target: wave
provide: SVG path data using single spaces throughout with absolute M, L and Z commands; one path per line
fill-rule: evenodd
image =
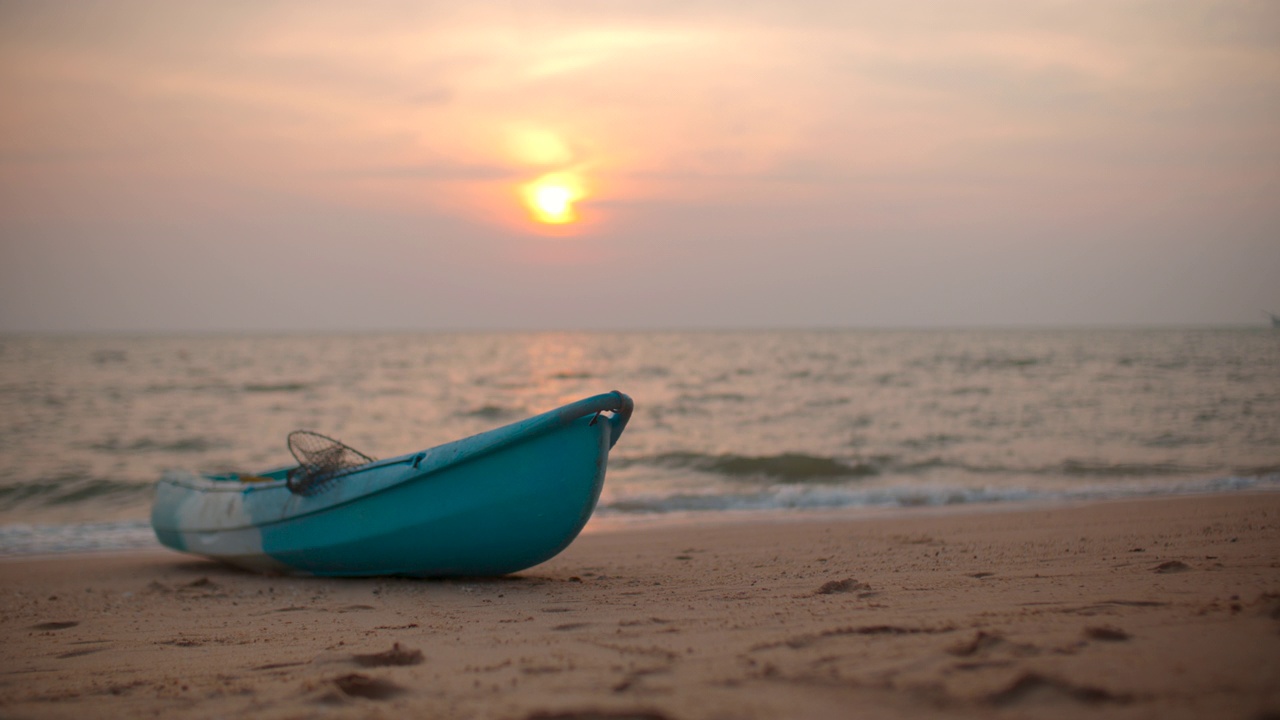
M 249 393 L 287 393 L 304 391 L 311 388 L 313 384 L 300 382 L 284 382 L 282 383 L 255 383 L 245 384 L 242 388 L 243 391 Z
M 32 504 L 46 506 L 62 506 L 97 500 L 109 499 L 113 501 L 147 498 L 153 491 L 153 483 L 138 483 L 69 474 L 40 480 L 0 485 L 0 511 L 5 511 Z
M 920 450 L 937 447 L 940 448 L 945 447 L 966 441 L 965 437 L 943 433 L 935 433 L 920 437 L 903 439 L 899 444 L 903 447 L 914 450 Z
M 65 525 L 0 525 L 0 556 L 12 556 L 160 547 L 149 522 L 144 520 L 127 521 Z
M 1055 472 L 1067 476 L 1112 478 L 1135 477 L 1157 477 L 1190 474 L 1203 471 L 1203 469 L 1174 464 L 1156 463 L 1107 463 L 1091 462 L 1068 459 L 1058 465 L 1046 470 L 1042 470 L 1037 474 L 1051 474 Z
M 475 418 L 486 420 L 497 421 L 525 416 L 525 412 L 523 408 L 518 408 L 508 407 L 491 404 L 486 404 L 475 408 L 457 413 L 458 417 Z
M 1186 447 L 1210 445 L 1213 441 L 1210 437 L 1166 432 L 1155 436 L 1137 441 L 1144 447 L 1158 449 L 1173 449 Z
M 851 464 L 834 458 L 793 452 L 764 456 L 748 456 L 732 454 L 711 455 L 693 452 L 671 452 L 654 456 L 630 460 L 622 459 L 618 464 L 625 466 L 631 464 L 647 464 L 676 469 L 687 469 L 735 478 L 759 478 L 782 482 L 800 483 L 832 479 L 843 479 L 872 476 L 880 472 L 869 464 L 858 462 Z
M 115 438 L 102 442 L 91 444 L 90 449 L 105 452 L 116 453 L 159 452 L 186 453 L 200 453 L 218 449 L 223 449 L 231 446 L 227 442 L 202 436 L 195 436 L 167 442 L 156 441 L 150 438 L 144 438 L 125 444 Z
M 1100 479 L 1155 478 L 1203 476 L 1214 472 L 1215 468 L 1167 463 L 1136 463 L 1093 461 L 1070 459 L 1046 465 L 1021 466 L 1015 465 L 982 465 L 936 457 L 923 460 L 900 463 L 892 460 L 885 469 L 885 473 L 905 474 L 909 475 L 938 470 L 952 470 L 974 475 L 1009 476 L 1029 476 L 1057 478 L 1096 478 Z
M 951 355 L 944 354 L 908 362 L 907 366 L 930 370 L 940 367 L 950 367 L 962 373 L 985 371 L 1018 370 L 1053 364 L 1054 356 L 1018 355 L 1010 355 L 1000 354 L 977 356 L 969 354 Z
M 590 379 L 595 376 L 588 371 L 574 370 L 563 370 L 549 374 L 547 378 L 555 380 L 573 380 Z
M 242 389 L 238 386 L 216 381 L 209 382 L 177 383 L 158 383 L 149 385 L 142 389 L 142 393 L 159 395 L 171 393 L 230 393 Z
M 1238 467 L 1233 470 L 1233 474 L 1246 477 L 1263 477 L 1275 475 L 1280 477 L 1280 464 L 1272 465 L 1245 467 Z
M 677 401 L 677 405 L 696 405 L 701 403 L 728 402 L 739 403 L 748 401 L 749 397 L 743 393 L 731 392 L 706 392 L 698 394 L 686 394 L 679 397 Z
M 1204 475 L 1214 472 L 1213 468 L 1163 463 L 1112 463 L 1067 459 L 1054 464 L 1035 466 L 1001 465 L 983 465 L 937 456 L 914 459 L 886 454 L 854 459 L 790 452 L 760 456 L 729 454 L 712 455 L 694 452 L 669 452 L 650 456 L 617 459 L 611 462 L 616 467 L 648 466 L 668 470 L 689 470 L 736 479 L 755 479 L 787 483 L 816 483 L 882 476 L 916 476 L 949 471 L 977 476 L 1033 476 L 1067 478 L 1148 478 Z M 956 436 L 937 435 L 902 443 L 914 449 L 930 445 L 944 445 L 961 440 Z M 1242 469 L 1245 475 L 1267 474 L 1269 467 L 1257 472 L 1252 469 Z
M 1141 483 L 1096 485 L 1053 489 L 1024 486 L 1008 487 L 898 486 L 873 488 L 781 485 L 763 490 L 742 493 L 649 495 L 621 498 L 600 504 L 598 512 L 605 516 L 737 511 L 834 510 L 849 508 L 887 508 L 935 507 L 984 503 L 1077 501 L 1255 490 L 1280 491 L 1280 473 L 1252 477 L 1230 476 L 1155 485 Z
M 953 389 L 948 393 L 953 396 L 960 397 L 971 395 L 990 396 L 993 392 L 992 388 L 983 386 L 966 386 Z

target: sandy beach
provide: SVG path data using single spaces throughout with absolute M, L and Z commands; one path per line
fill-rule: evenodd
M 1051 507 L 1000 507 L 943 513 L 924 510 L 877 517 L 680 524 L 591 531 L 550 562 L 508 578 L 435 581 L 396 579 L 343 580 L 253 575 L 180 554 L 156 552 L 9 559 L 0 563 L 0 714 L 7 718 L 102 717 L 418 717 L 543 718 L 1064 717 L 1273 719 L 1280 716 L 1280 493 L 1241 493 Z

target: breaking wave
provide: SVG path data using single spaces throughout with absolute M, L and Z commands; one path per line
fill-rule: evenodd
M 879 472 L 874 466 L 860 462 L 847 462 L 835 458 L 798 453 L 787 453 L 763 456 L 750 456 L 731 454 L 711 455 L 693 452 L 671 452 L 650 457 L 631 460 L 621 459 L 620 464 L 648 464 L 670 469 L 686 469 L 736 478 L 758 478 L 787 483 L 819 482 L 825 479 L 842 479 L 872 476 Z
M 68 505 L 89 501 L 109 500 L 114 502 L 149 498 L 153 490 L 153 483 L 133 483 L 101 478 L 69 474 L 45 479 L 0 485 L 0 510 L 10 510 L 23 506 L 51 506 Z
M 786 483 L 816 483 L 882 476 L 911 476 L 950 471 L 976 476 L 1034 476 L 1068 478 L 1149 478 L 1205 475 L 1214 472 L 1213 468 L 1167 463 L 1110 463 L 1068 459 L 1048 465 L 980 464 L 939 456 L 913 458 L 887 454 L 861 458 L 844 458 L 795 452 L 756 456 L 733 454 L 707 454 L 685 451 L 613 460 L 610 464 L 616 467 L 647 466 L 663 470 L 688 470 L 735 479 L 754 479 Z M 1269 474 L 1273 467 L 1234 469 L 1236 473 L 1244 475 Z M 945 443 L 937 438 L 930 440 L 940 445 Z
M 685 493 L 642 495 L 616 499 L 600 505 L 598 512 L 604 515 L 636 515 L 733 511 L 826 510 L 849 508 L 900 508 L 948 506 L 983 503 L 1080 501 L 1250 490 L 1280 490 L 1280 473 L 1249 477 L 1233 476 L 1154 485 L 1145 483 L 1092 485 L 1053 489 L 1028 486 L 958 488 L 953 486 L 892 486 L 876 488 L 780 485 L 752 492 L 730 493 Z
M 149 522 L 140 520 L 114 522 L 94 523 L 74 525 L 0 525 L 0 556 L 14 556 L 113 550 L 123 550 L 160 547 Z

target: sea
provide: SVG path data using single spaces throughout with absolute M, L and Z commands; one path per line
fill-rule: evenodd
M 255 472 L 290 464 L 285 437 L 296 428 L 322 432 L 377 458 L 404 454 L 501 426 L 574 400 L 615 389 L 633 396 L 636 414 L 610 456 L 605 486 L 592 523 L 696 522 L 764 516 L 794 517 L 951 507 L 993 508 L 1165 495 L 1280 490 L 1280 330 L 1239 328 L 877 330 L 461 333 L 0 336 L 0 556 L 158 547 L 147 523 L 154 482 L 166 468 Z

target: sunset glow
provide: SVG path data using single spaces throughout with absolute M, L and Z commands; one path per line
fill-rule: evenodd
M 512 153 L 519 162 L 535 165 L 563 165 L 572 160 L 572 152 L 560 137 L 553 133 L 545 130 L 526 128 L 517 128 L 509 131 L 508 142 Z
M 578 218 L 573 204 L 584 197 L 581 180 L 571 173 L 550 173 L 522 187 L 522 196 L 535 222 L 553 225 L 561 225 L 575 222 Z
M 319 328 L 784 327 L 1271 323 L 1261 311 L 1280 312 L 1280 213 L 1273 198 L 1280 172 L 1280 2 L 1201 0 L 1065 3 L 1059 0 L 741 3 L 443 3 L 376 0 L 359 3 L 115 0 L 109 3 L 0 3 L 0 276 L 0 333 Z M 621 269 L 644 279 L 623 306 L 598 302 L 604 279 Z

